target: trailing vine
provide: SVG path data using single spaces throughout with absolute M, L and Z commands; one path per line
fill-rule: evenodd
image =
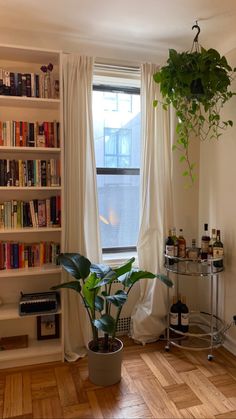
M 189 152 L 189 147 L 191 139 L 196 137 L 203 141 L 214 138 L 219 139 L 225 129 L 229 126 L 233 126 L 233 120 L 222 120 L 220 113 L 224 105 L 235 93 L 230 90 L 230 86 L 233 78 L 233 74 L 236 70 L 230 67 L 225 57 L 220 55 L 215 49 L 211 49 L 207 50 L 202 47 L 195 51 L 178 53 L 175 49 L 169 49 L 169 57 L 166 65 L 153 75 L 154 81 L 160 84 L 160 90 L 163 97 L 162 106 L 166 111 L 171 103 L 174 107 L 178 121 L 176 126 L 177 140 L 172 149 L 180 151 L 180 162 L 185 162 L 186 168 L 182 174 L 190 178 L 193 184 L 196 177 L 194 172 L 195 164 L 190 161 Z M 156 107 L 160 101 L 155 100 L 152 104 Z

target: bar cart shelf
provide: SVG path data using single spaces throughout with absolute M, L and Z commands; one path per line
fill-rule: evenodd
M 168 278 L 171 275 L 174 280 L 178 295 L 180 276 L 199 277 L 205 277 L 210 283 L 210 303 L 209 312 L 199 310 L 199 311 L 189 311 L 189 331 L 187 332 L 176 330 L 170 326 L 170 315 L 168 315 L 167 337 L 167 342 L 165 348 L 166 352 L 170 350 L 172 345 L 182 349 L 195 351 L 202 350 L 208 350 L 208 360 L 210 361 L 214 358 L 213 354 L 213 350 L 221 346 L 224 341 L 226 330 L 230 327 L 218 316 L 219 282 L 220 273 L 224 270 L 222 258 L 200 259 L 195 260 L 186 258 L 182 258 L 165 255 L 165 266 Z M 170 293 L 168 289 L 168 305 L 171 306 L 170 299 Z

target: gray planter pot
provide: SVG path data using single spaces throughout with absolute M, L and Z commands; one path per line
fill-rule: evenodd
M 123 344 L 120 340 L 116 338 L 116 340 L 120 342 L 121 346 L 116 352 L 103 353 L 99 352 L 95 352 L 90 349 L 88 343 L 88 359 L 89 377 L 90 381 L 97 385 L 102 386 L 107 386 L 115 384 L 120 381 L 121 377 L 121 369 L 123 349 Z

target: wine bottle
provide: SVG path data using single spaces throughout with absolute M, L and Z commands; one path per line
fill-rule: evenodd
M 210 240 L 209 245 L 209 249 L 208 253 L 210 257 L 213 257 L 213 243 L 215 243 L 216 239 L 216 229 L 214 228 L 213 227 Z
M 179 230 L 178 245 L 178 256 L 182 258 L 185 258 L 186 256 L 186 241 L 183 235 L 183 229 L 181 229 Z
M 213 266 L 217 268 L 223 268 L 223 256 L 224 252 L 223 247 L 223 243 L 221 242 L 220 235 L 220 230 L 217 230 L 216 239 L 216 240 L 213 244 L 213 258 L 218 258 L 221 260 L 213 261 Z
M 189 328 L 189 310 L 186 304 L 186 297 L 184 296 L 182 297 L 181 306 L 181 314 L 180 321 L 181 327 L 180 325 L 180 330 L 185 333 L 188 332 Z
M 176 330 L 180 329 L 179 328 L 179 312 L 178 310 L 177 299 L 175 295 L 173 298 L 173 303 L 170 309 L 170 327 Z
M 192 239 L 192 245 L 188 250 L 188 258 L 193 260 L 197 260 L 198 259 L 199 251 L 199 250 L 196 246 L 196 240 L 194 239 Z
M 166 242 L 165 247 L 165 252 L 166 256 L 174 257 L 174 242 L 172 238 L 172 234 L 170 229 L 169 232 Z M 166 258 L 167 265 L 168 264 L 173 265 L 174 263 L 174 259 L 170 258 Z
M 172 230 L 172 237 L 174 244 L 174 256 L 177 257 L 178 255 L 178 239 L 176 235 L 176 230 L 175 226 Z
M 201 239 L 201 259 L 207 259 L 208 257 L 209 250 L 209 246 L 210 238 L 208 232 L 208 225 L 206 222 L 204 225 L 204 232 Z

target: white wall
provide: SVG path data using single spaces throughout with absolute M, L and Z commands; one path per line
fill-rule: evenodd
M 221 276 L 220 303 L 224 318 L 226 322 L 230 322 L 234 314 L 236 314 L 236 223 L 235 219 L 236 207 L 236 162 L 235 158 L 236 154 L 236 98 L 234 97 L 225 106 L 222 113 L 224 119 L 232 119 L 234 123 L 233 128 L 228 128 L 218 141 L 213 140 L 201 144 L 200 153 L 200 163 L 199 216 L 199 232 L 201 233 L 204 222 L 209 222 L 210 228 L 216 227 L 221 230 L 222 240 L 224 244 L 225 256 L 225 271 Z M 236 354 L 236 327 L 232 327 L 229 331 L 229 338 L 228 343 Z M 236 66 L 236 48 L 225 56 L 231 66 Z M 232 88 L 236 92 L 236 84 L 234 80 Z
M 144 62 L 157 62 L 157 54 L 153 51 L 140 50 L 136 51 L 132 48 L 124 48 L 120 45 L 113 46 L 108 44 L 106 45 L 97 45 L 91 42 L 88 43 L 82 42 L 76 37 L 55 37 L 55 35 L 45 34 L 42 29 L 42 33 L 30 33 L 26 31 L 9 32 L 0 30 L 1 40 L 1 44 L 8 44 L 29 46 L 48 49 L 57 49 L 66 52 L 75 52 L 94 56 L 104 58 L 104 61 L 116 60 L 121 63 L 127 62 L 137 64 Z M 181 176 L 184 169 L 184 165 L 179 163 L 180 154 L 176 150 L 173 154 L 173 184 L 174 206 L 174 224 L 178 231 L 182 227 L 189 246 L 192 238 L 197 238 L 198 224 L 198 181 L 190 188 L 185 188 L 186 179 Z M 187 295 L 187 301 L 190 305 L 196 300 L 195 295 L 195 284 L 191 281 L 184 281 L 182 294 Z M 130 300 L 130 304 L 125 307 L 123 316 L 129 316 L 137 299 L 138 293 L 138 286 L 133 291 Z M 192 160 L 196 163 L 197 167 L 196 171 L 198 174 L 199 158 L 199 143 L 195 142 L 191 150 Z

